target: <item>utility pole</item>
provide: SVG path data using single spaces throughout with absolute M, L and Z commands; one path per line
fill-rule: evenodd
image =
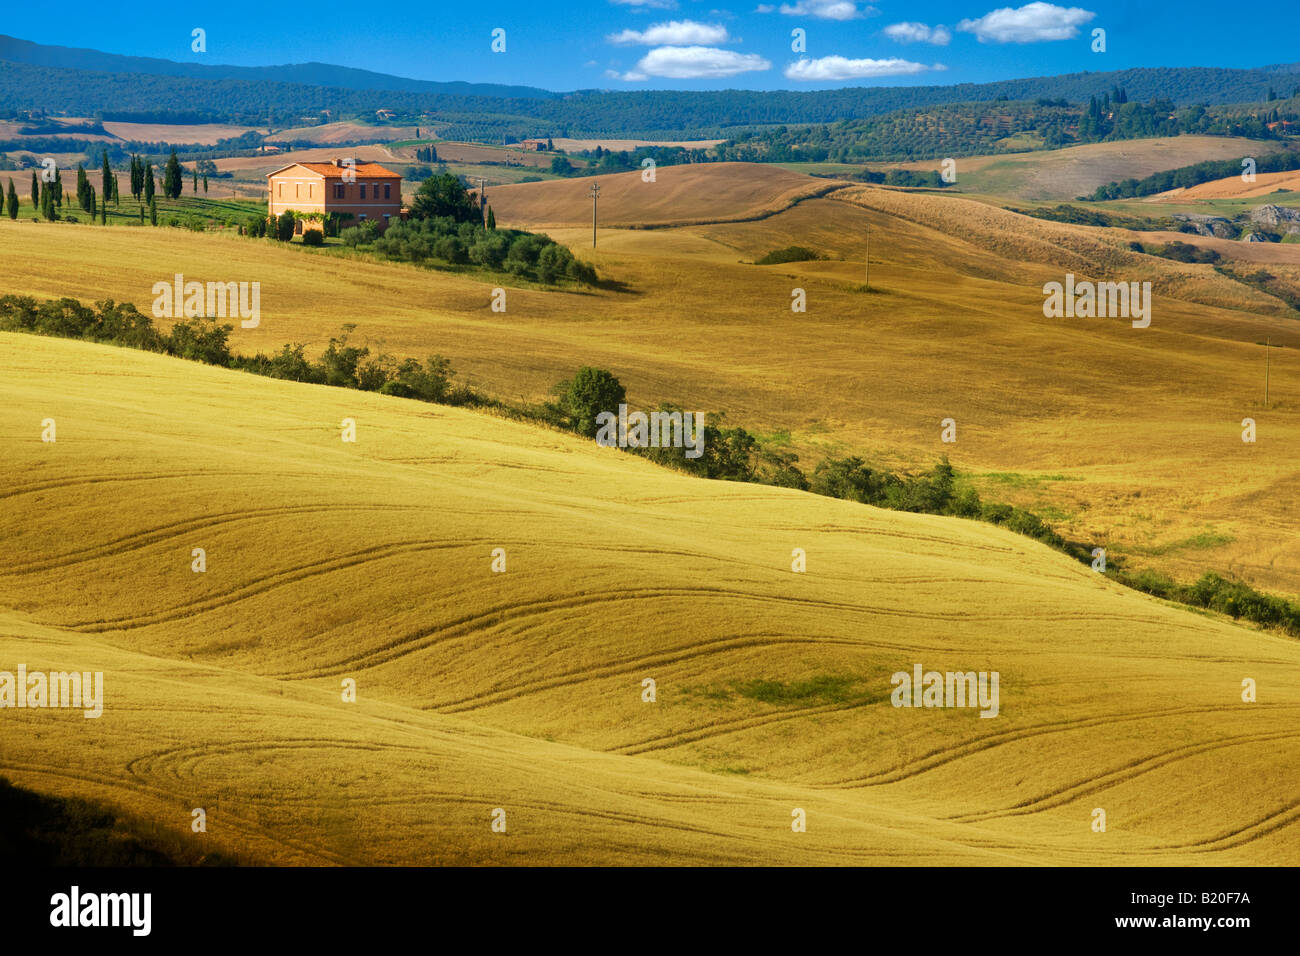
M 869 292 L 869 226 L 865 227 L 866 233 L 865 269 L 865 289 Z
M 592 236 L 593 234 L 593 250 L 596 246 L 597 205 L 597 200 L 600 190 L 600 185 L 597 183 L 592 183 L 590 193 L 593 203 Z

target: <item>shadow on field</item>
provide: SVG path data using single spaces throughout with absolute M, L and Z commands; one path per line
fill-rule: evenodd
M 130 819 L 106 806 L 89 801 L 48 796 L 20 788 L 0 776 L 0 861 L 31 866 L 121 866 L 144 867 L 169 866 L 235 866 L 239 861 L 218 853 L 206 852 L 195 840 L 186 839 L 148 822 Z

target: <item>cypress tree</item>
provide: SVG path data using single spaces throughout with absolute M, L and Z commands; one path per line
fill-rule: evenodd
M 40 183 L 36 171 L 32 170 L 31 197 L 34 209 L 40 210 Z
M 10 178 L 6 200 L 6 207 L 10 220 L 16 220 L 18 214 L 19 204 L 18 196 L 15 189 L 14 183 L 12 178 Z
M 488 206 L 487 221 L 487 228 L 490 230 L 496 230 L 496 221 L 493 207 Z
M 157 224 L 157 216 L 156 197 L 151 196 L 149 200 L 149 213 L 151 225 L 156 226 Z
M 208 177 L 206 173 L 202 177 L 203 189 L 205 196 L 208 192 Z
M 78 205 L 85 211 L 90 212 L 91 208 L 89 204 L 88 194 L 89 186 L 88 181 L 83 166 L 79 164 L 77 170 L 77 197 Z
M 56 168 L 56 174 L 53 192 L 55 205 L 62 206 L 63 190 L 61 178 L 61 169 Z
M 152 166 L 152 163 L 147 163 L 143 172 L 142 180 L 144 197 L 147 203 L 152 203 L 155 195 L 155 184 Z
M 102 189 L 101 191 L 103 199 L 106 202 L 111 198 L 112 194 L 114 176 L 109 162 L 106 149 L 102 152 Z
M 198 180 L 197 167 L 192 172 L 192 192 L 197 194 L 198 190 Z
M 100 203 L 100 217 L 101 225 L 107 225 L 107 199 Z
M 173 148 L 164 170 L 163 189 L 165 196 L 170 199 L 177 199 L 181 194 L 183 187 L 183 172 L 180 166 L 175 150 Z

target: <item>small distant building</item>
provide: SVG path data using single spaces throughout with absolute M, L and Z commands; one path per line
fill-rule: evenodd
M 396 116 L 395 112 L 389 109 L 378 109 L 376 112 L 376 117 L 378 120 L 387 122 L 391 120 Z
M 543 139 L 523 139 L 520 144 L 525 150 L 544 151 L 547 149 L 547 140 Z
M 314 163 L 295 163 L 268 173 L 269 211 L 272 216 L 278 216 L 286 210 L 305 213 L 337 213 L 344 217 L 345 224 L 357 225 L 366 220 L 375 221 L 381 230 L 386 228 L 391 219 L 401 217 L 401 175 L 377 164 L 337 158 L 328 162 Z

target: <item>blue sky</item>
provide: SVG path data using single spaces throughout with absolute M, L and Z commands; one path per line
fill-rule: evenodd
M 986 0 L 877 0 L 871 4 L 849 0 L 773 0 L 769 3 L 710 0 L 497 0 L 491 3 L 293 4 L 227 0 L 209 7 L 157 9 L 134 19 L 130 29 L 101 30 L 103 4 L 63 4 L 56 19 L 34 4 L 10 5 L 0 32 L 39 42 L 186 61 L 256 65 L 319 61 L 426 79 L 522 84 L 553 89 L 802 89 L 901 84 L 946 84 L 1144 66 L 1258 66 L 1300 59 L 1300 4 L 1293 0 L 1230 4 L 1200 0 L 1176 2 L 997 3 Z M 191 29 L 206 30 L 207 53 L 191 52 Z M 1106 53 L 1092 51 L 1094 28 L 1106 30 Z M 505 29 L 505 52 L 492 52 L 492 30 Z M 805 30 L 806 51 L 792 50 L 794 29 Z

